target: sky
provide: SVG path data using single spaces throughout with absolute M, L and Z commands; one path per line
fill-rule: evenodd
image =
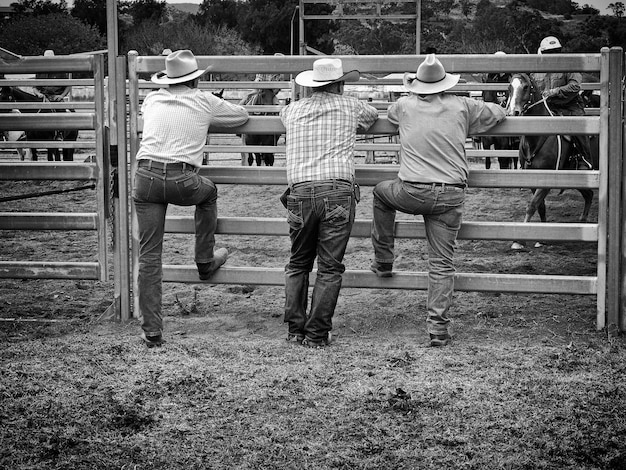
M 581 0 L 576 2 L 581 6 L 588 4 L 600 11 L 600 14 L 607 15 L 612 14 L 612 11 L 607 8 L 610 3 L 615 3 L 618 1 L 624 1 L 622 0 Z

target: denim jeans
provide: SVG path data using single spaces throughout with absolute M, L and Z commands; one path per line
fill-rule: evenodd
M 162 299 L 162 253 L 166 212 L 168 203 L 183 206 L 196 205 L 194 217 L 195 223 L 195 263 L 210 263 L 213 259 L 217 221 L 217 189 L 213 182 L 202 176 L 192 169 L 173 168 L 161 169 L 140 166 L 135 173 L 133 198 L 137 215 L 139 248 L 138 293 L 140 315 L 144 332 L 149 336 L 161 334 L 163 328 L 161 307 Z
M 290 334 L 303 335 L 314 341 L 326 340 L 332 327 L 332 320 L 342 282 L 342 275 L 345 270 L 343 259 L 354 221 L 356 203 L 352 183 L 340 180 L 328 180 L 320 182 L 309 182 L 296 184 L 291 187 L 291 194 L 287 197 L 288 221 L 290 229 L 291 253 L 289 262 L 285 268 L 285 321 L 288 325 Z M 318 268 L 312 295 L 310 312 L 307 316 L 309 278 L 316 256 Z
M 461 225 L 465 194 L 465 189 L 452 186 L 435 186 L 431 184 L 409 183 L 398 179 L 379 183 L 374 187 L 372 238 L 376 263 L 394 263 L 394 228 L 396 211 L 417 215 L 423 215 L 429 253 L 428 270 L 427 327 L 430 334 L 444 334 L 448 332 L 449 319 L 448 311 L 452 301 L 455 271 L 453 258 L 457 235 Z

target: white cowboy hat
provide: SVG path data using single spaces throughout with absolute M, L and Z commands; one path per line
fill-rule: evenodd
M 548 36 L 543 39 L 540 44 L 538 52 L 540 54 L 546 51 L 557 49 L 561 49 L 562 47 L 561 43 L 556 37 L 552 36 Z
M 158 84 L 163 84 L 167 85 L 172 84 L 183 83 L 192 80 L 201 76 L 212 68 L 211 66 L 204 70 L 199 70 L 196 58 L 190 50 L 178 50 L 168 55 L 165 62 L 166 69 L 156 73 L 151 77 L 151 81 Z
M 360 74 L 358 70 L 353 70 L 344 74 L 341 59 L 329 59 L 318 59 L 313 64 L 313 70 L 303 71 L 296 76 L 295 81 L 298 85 L 314 88 L 324 86 L 333 83 L 344 81 L 358 81 Z
M 425 59 L 418 67 L 416 74 L 405 73 L 403 79 L 404 87 L 411 92 L 418 94 L 433 94 L 442 92 L 451 88 L 459 82 L 460 75 L 446 73 L 444 68 L 440 61 L 435 56 L 435 54 L 428 54 Z
M 43 56 L 46 57 L 54 56 L 55 55 L 53 50 L 45 50 Z

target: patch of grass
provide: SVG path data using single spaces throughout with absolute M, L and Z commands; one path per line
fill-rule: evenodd
M 172 319 L 173 326 L 191 331 L 174 337 L 161 349 L 146 350 L 124 325 L 100 324 L 91 332 L 44 338 L 9 340 L 0 348 L 0 416 L 0 468 L 169 468 L 418 469 L 614 469 L 623 468 L 626 445 L 621 437 L 626 433 L 626 349 L 621 339 L 610 344 L 601 334 L 590 334 L 585 340 L 555 346 L 538 343 L 522 346 L 513 341 L 483 343 L 463 339 L 444 349 L 428 349 L 410 336 L 371 335 L 345 336 L 326 350 L 311 350 L 288 344 L 278 337 L 252 336 L 245 338 L 214 333 L 193 334 L 219 319 L 192 316 Z

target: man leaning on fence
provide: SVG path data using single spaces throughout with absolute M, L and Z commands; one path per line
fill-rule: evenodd
M 142 106 L 144 124 L 142 142 L 138 152 L 133 197 L 138 221 L 139 255 L 138 291 L 140 315 L 142 319 L 142 339 L 148 347 L 160 346 L 163 342 L 162 336 L 163 324 L 161 311 L 162 297 L 162 254 L 165 219 L 168 203 L 184 206 L 195 205 L 195 258 L 200 280 L 207 280 L 227 260 L 228 252 L 224 247 L 214 251 L 217 220 L 217 188 L 211 180 L 198 174 L 202 161 L 204 147 L 209 126 L 235 127 L 245 123 L 249 117 L 247 111 L 241 106 L 229 103 L 211 94 L 198 89 L 199 78 L 211 68 L 200 70 L 193 52 L 180 49 L 168 55 L 165 61 L 166 69 L 153 75 L 151 80 L 156 84 L 169 86 L 148 94 Z
M 505 118 L 505 112 L 502 106 L 444 92 L 457 84 L 460 76 L 446 73 L 442 63 L 430 53 L 419 66 L 416 74 L 404 73 L 404 86 L 411 93 L 391 105 L 388 110 L 388 120 L 399 127 L 401 146 L 398 179 L 381 182 L 374 187 L 372 235 L 374 258 L 371 268 L 379 277 L 391 277 L 393 273 L 395 216 L 397 211 L 423 216 L 428 247 L 428 277 L 427 324 L 431 346 L 446 346 L 451 339 L 448 313 L 452 300 L 455 273 L 454 254 L 457 235 L 461 225 L 469 168 L 464 145 L 468 135 L 487 131 Z
M 288 210 L 288 219 L 291 244 L 291 255 L 285 270 L 285 321 L 288 325 L 288 340 L 310 347 L 323 347 L 329 344 L 333 317 L 345 269 L 343 259 L 354 220 L 358 191 L 354 177 L 354 151 L 357 129 L 367 130 L 378 118 L 376 109 L 354 97 L 344 96 L 344 81 L 357 81 L 360 74 L 355 70 L 344 74 L 342 60 L 333 58 L 315 60 L 312 70 L 303 71 L 295 77 L 296 84 L 313 89 L 311 96 L 292 103 L 281 110 L 280 116 L 286 128 L 286 157 L 287 177 L 290 193 L 284 202 Z M 310 311 L 307 315 L 309 278 L 316 256 L 318 269 L 312 295 Z

